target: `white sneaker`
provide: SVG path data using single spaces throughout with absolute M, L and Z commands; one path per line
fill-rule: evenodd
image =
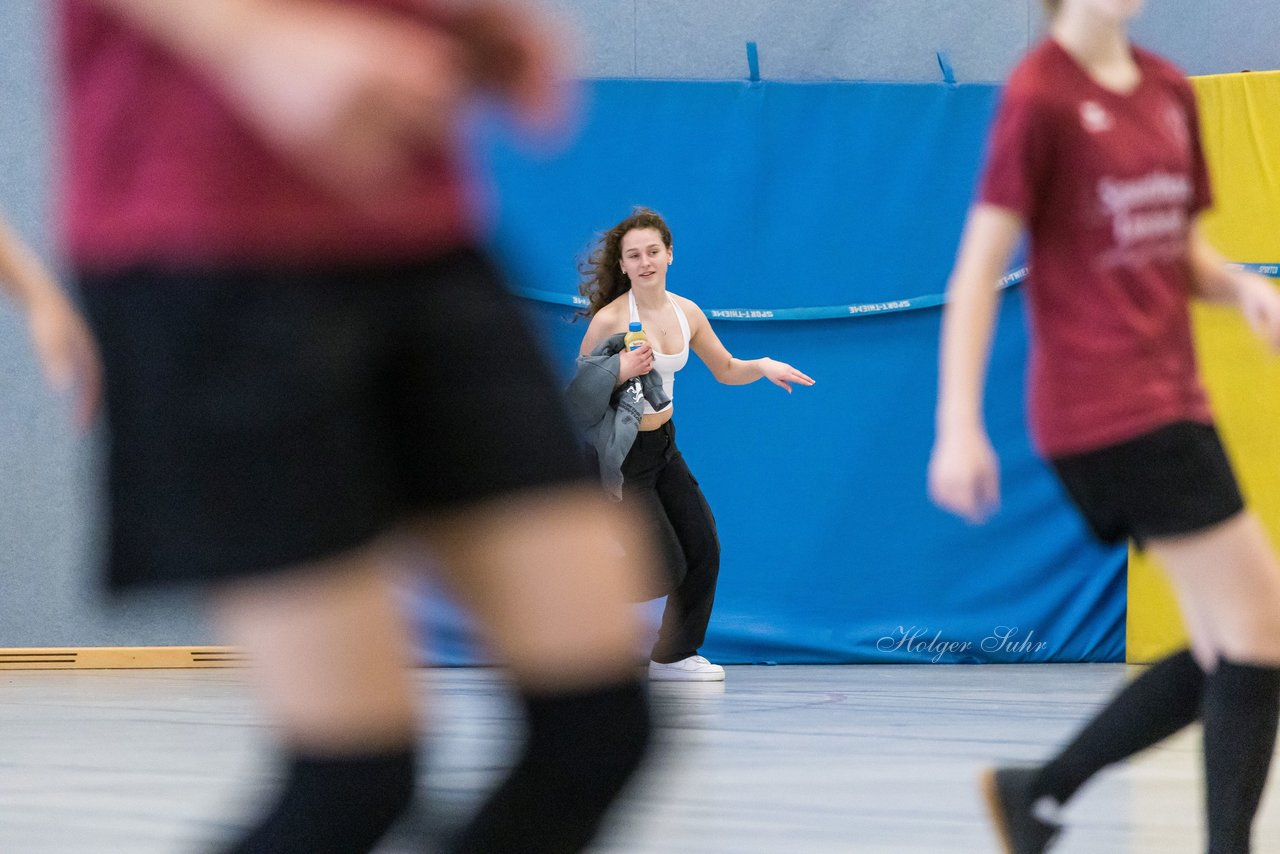
M 712 663 L 700 655 L 694 655 L 675 662 L 665 663 L 650 661 L 648 667 L 649 679 L 656 681 L 714 682 L 725 680 L 725 672 L 723 667 Z

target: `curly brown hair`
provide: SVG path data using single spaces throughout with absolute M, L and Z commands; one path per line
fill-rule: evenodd
M 578 292 L 589 301 L 580 314 L 587 317 L 593 316 L 606 305 L 630 289 L 630 281 L 621 269 L 621 244 L 624 236 L 632 230 L 651 228 L 659 233 L 664 244 L 669 250 L 672 246 L 672 236 L 669 228 L 660 214 L 646 207 L 636 206 L 628 217 L 600 235 L 586 259 L 579 264 L 581 279 Z
M 1043 0 L 1043 4 L 1047 14 L 1051 17 L 1055 16 L 1060 9 L 1062 0 Z

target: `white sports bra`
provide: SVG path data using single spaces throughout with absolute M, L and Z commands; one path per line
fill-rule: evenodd
M 682 308 L 668 293 L 667 297 L 674 309 L 682 334 L 684 345 L 678 354 L 665 354 L 653 349 L 653 370 L 657 371 L 662 378 L 664 391 L 674 402 L 674 389 L 675 373 L 687 364 L 689 352 L 689 344 L 691 336 L 688 320 Z M 632 322 L 640 321 L 633 291 L 628 290 L 629 315 Z M 642 414 L 648 415 L 656 412 L 647 399 L 643 401 Z

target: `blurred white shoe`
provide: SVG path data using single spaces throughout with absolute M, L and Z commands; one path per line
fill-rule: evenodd
M 695 655 L 670 663 L 649 662 L 648 670 L 650 679 L 656 681 L 665 681 L 706 682 L 725 681 L 725 672 L 723 667 L 712 663 L 700 655 Z

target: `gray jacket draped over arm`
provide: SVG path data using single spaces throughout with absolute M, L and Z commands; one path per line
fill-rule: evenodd
M 642 399 L 648 401 L 655 411 L 661 411 L 671 405 L 671 399 L 664 389 L 661 376 L 655 370 L 617 386 L 621 352 L 624 348 L 622 332 L 605 340 L 588 355 L 577 359 L 575 374 L 566 391 L 567 406 L 571 420 L 595 451 L 602 483 L 608 493 L 617 501 L 622 497 L 622 464 L 634 441 L 642 414 Z

